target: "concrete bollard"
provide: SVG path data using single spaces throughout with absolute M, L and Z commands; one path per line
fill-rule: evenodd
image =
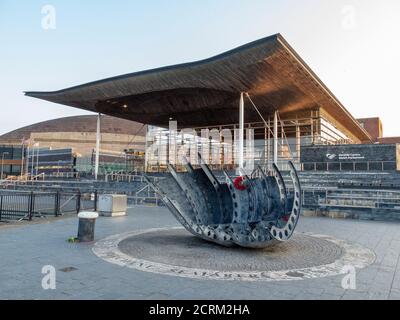
M 79 221 L 78 232 L 78 240 L 81 242 L 89 242 L 94 241 L 95 223 L 95 222 L 99 215 L 95 212 L 82 212 L 78 214 Z

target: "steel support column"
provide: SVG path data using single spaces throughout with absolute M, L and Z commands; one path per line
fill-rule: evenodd
M 275 111 L 274 116 L 274 138 L 273 136 L 274 142 L 274 162 L 277 166 L 278 160 L 278 116 L 277 111 Z
M 298 121 L 296 121 L 296 153 L 297 159 L 299 162 L 300 164 L 301 150 L 301 134 L 300 127 Z
M 238 162 L 239 168 L 244 168 L 244 95 L 242 92 L 240 96 L 239 113 L 239 130 L 238 157 Z
M 95 162 L 95 180 L 99 179 L 98 178 L 99 164 L 100 146 L 101 134 L 100 130 L 101 124 L 101 115 L 99 112 L 97 119 L 96 141 L 96 145 Z

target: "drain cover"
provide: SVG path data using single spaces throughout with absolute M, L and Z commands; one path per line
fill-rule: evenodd
M 66 267 L 59 270 L 59 271 L 67 273 L 68 272 L 70 272 L 78 270 L 77 268 L 73 267 Z

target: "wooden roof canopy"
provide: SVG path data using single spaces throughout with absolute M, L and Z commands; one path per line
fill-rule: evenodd
M 233 124 L 239 122 L 239 100 L 241 92 L 247 92 L 260 110 L 266 117 L 276 110 L 283 114 L 322 107 L 335 119 L 361 141 L 371 141 L 368 134 L 290 46 L 280 33 L 245 45 L 206 60 L 133 73 L 89 83 L 53 92 L 25 92 L 26 95 L 56 103 L 157 126 L 167 126 L 170 119 L 177 120 L 179 128 Z M 260 116 L 246 101 L 245 122 L 261 122 Z

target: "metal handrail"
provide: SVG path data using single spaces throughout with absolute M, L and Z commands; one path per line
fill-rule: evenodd
M 305 188 L 302 192 L 302 199 L 305 207 L 323 207 L 363 208 L 375 209 L 378 208 L 384 210 L 400 210 L 400 191 L 372 190 L 337 189 L 331 188 Z M 312 194 L 314 200 L 313 203 L 309 203 L 307 195 Z M 337 201 L 336 203 L 332 203 L 331 201 Z M 363 196 L 366 192 L 368 195 Z M 318 198 L 314 197 L 318 196 Z M 338 194 L 331 194 L 336 193 Z

